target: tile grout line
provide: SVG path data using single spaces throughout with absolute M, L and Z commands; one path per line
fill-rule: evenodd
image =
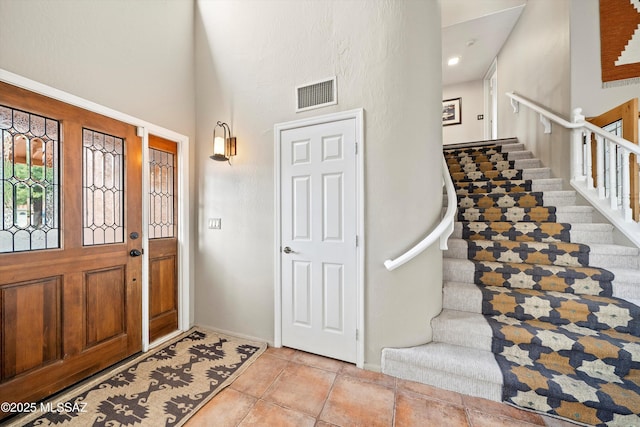
M 396 414 L 397 407 L 398 387 L 398 380 L 396 377 L 392 377 L 394 378 L 393 382 L 394 398 L 393 406 L 392 419 L 391 426 L 395 426 Z
M 328 392 L 321 409 L 316 418 L 316 424 L 322 421 L 320 418 L 326 406 L 332 391 L 334 387 L 339 376 L 343 369 L 342 365 L 338 371 L 339 372 L 335 372 L 335 376 L 329 389 Z

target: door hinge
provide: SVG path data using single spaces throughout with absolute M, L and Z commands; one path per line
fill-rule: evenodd
M 355 237 L 355 246 L 358 247 L 359 245 L 359 238 L 357 234 Z
M 357 156 L 358 152 L 358 144 L 356 141 L 355 146 L 355 153 Z
M 355 334 L 356 340 L 359 340 L 359 329 L 356 329 L 356 333 Z

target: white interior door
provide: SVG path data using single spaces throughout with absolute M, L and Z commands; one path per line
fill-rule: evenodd
M 281 200 L 281 293 L 282 345 L 350 362 L 356 362 L 357 292 L 357 265 L 356 118 L 284 130 L 280 138 Z
M 485 139 L 498 139 L 497 133 L 498 117 L 497 111 L 498 107 L 498 86 L 497 65 L 497 61 L 495 58 L 484 78 L 484 113 L 485 117 L 484 134 Z

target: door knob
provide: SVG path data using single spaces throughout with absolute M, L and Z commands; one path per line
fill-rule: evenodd
M 132 249 L 129 254 L 130 254 L 131 257 L 137 257 L 142 255 L 142 252 L 140 250 L 136 249 Z
M 286 246 L 285 248 L 284 246 L 283 252 L 287 254 L 293 253 L 294 252 L 290 247 Z

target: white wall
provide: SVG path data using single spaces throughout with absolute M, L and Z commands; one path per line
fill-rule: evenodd
M 462 123 L 458 125 L 443 126 L 443 145 L 464 142 L 484 140 L 484 121 L 476 119 L 478 115 L 484 115 L 484 88 L 483 79 L 451 85 L 443 86 L 443 99 L 461 98 Z
M 38 0 L 22 1 L 4 0 L 0 2 L 0 67 L 6 70 L 183 134 L 192 136 L 195 127 L 194 112 L 193 4 L 188 1 L 156 0 L 65 0 L 58 1 Z
M 607 88 L 602 87 L 601 71 L 600 46 L 599 0 L 571 0 L 571 102 L 572 106 L 582 108 L 585 116 L 597 116 L 625 102 L 634 97 L 640 96 L 640 84 L 629 85 Z
M 563 178 L 568 182 L 570 161 L 569 152 L 569 133 L 558 126 L 554 126 L 551 134 L 544 134 L 537 115 L 522 107 L 520 113 L 514 115 L 509 100 L 503 93 L 513 91 L 549 108 L 556 113 L 568 118 L 571 112 L 570 35 L 569 23 L 570 7 L 570 0 L 536 0 L 528 2 L 519 20 L 498 56 L 499 71 L 498 86 L 498 135 L 502 138 L 517 136 L 546 166 L 550 166 L 555 176 Z
M 441 253 L 435 248 L 395 272 L 386 272 L 382 261 L 400 254 L 434 226 L 439 217 L 441 201 L 440 177 L 441 103 L 440 66 L 440 42 L 439 1 L 410 1 L 356 0 L 347 2 L 299 0 L 247 1 L 198 1 L 196 15 L 197 101 L 198 237 L 196 260 L 196 321 L 201 324 L 273 341 L 274 321 L 274 124 L 301 118 L 362 107 L 365 111 L 365 127 L 366 267 L 366 365 L 374 369 L 379 366 L 381 347 L 417 345 L 431 339 L 430 321 L 441 309 Z M 294 113 L 294 86 L 333 75 L 337 76 L 339 105 L 299 114 Z M 209 160 L 212 128 L 216 120 L 228 121 L 238 139 L 238 154 L 232 166 Z M 206 224 L 209 217 L 222 217 L 222 231 L 207 230 Z

